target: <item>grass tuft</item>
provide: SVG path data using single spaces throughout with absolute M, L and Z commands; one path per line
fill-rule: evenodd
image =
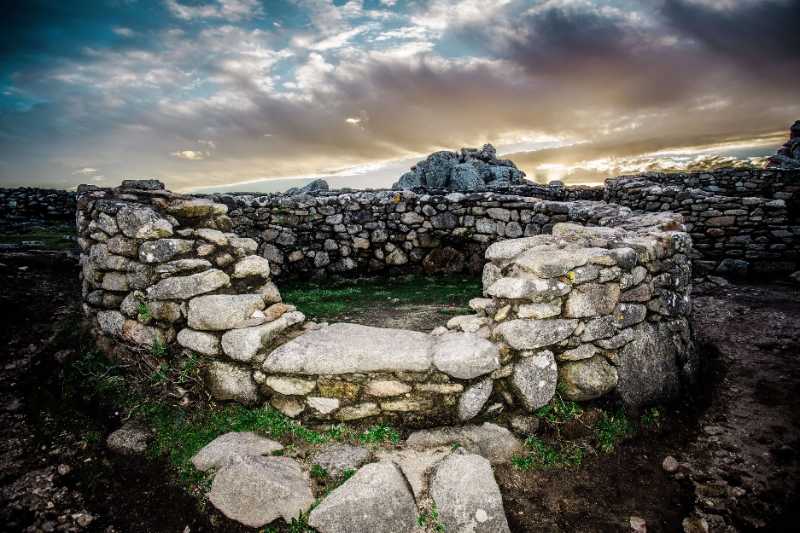
M 622 410 L 619 410 L 611 413 L 605 411 L 603 415 L 597 423 L 595 428 L 597 441 L 599 449 L 604 453 L 611 453 L 621 441 L 634 433 L 634 428 Z
M 550 444 L 537 437 L 530 437 L 525 441 L 526 455 L 512 458 L 512 465 L 521 470 L 563 468 L 568 468 L 580 466 L 584 457 L 584 450 L 580 445 L 567 441 L 560 441 L 555 445 Z

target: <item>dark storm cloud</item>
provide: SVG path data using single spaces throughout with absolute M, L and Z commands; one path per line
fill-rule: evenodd
M 729 7 L 726 2 L 717 2 L 716 8 L 713 2 L 704 3 L 685 0 L 665 0 L 662 12 L 670 25 L 684 35 L 689 36 L 700 44 L 707 50 L 729 59 L 746 67 L 758 70 L 763 67 L 794 67 L 794 71 L 785 72 L 795 77 L 800 76 L 800 32 L 797 25 L 800 20 L 800 0 L 769 0 L 733 2 Z

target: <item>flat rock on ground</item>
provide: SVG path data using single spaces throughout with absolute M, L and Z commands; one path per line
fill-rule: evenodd
M 258 457 L 249 456 L 235 458 L 220 470 L 214 478 L 208 500 L 226 516 L 250 527 L 262 527 L 280 517 L 289 523 L 310 507 L 314 501 L 308 476 L 298 462 L 286 457 Z
M 422 449 L 458 444 L 469 451 L 487 458 L 493 464 L 498 464 L 510 462 L 511 458 L 523 451 L 522 443 L 510 432 L 506 428 L 487 422 L 480 426 L 471 425 L 420 430 L 413 433 L 406 439 L 406 444 L 413 448 Z
M 283 449 L 281 444 L 252 432 L 229 432 L 218 437 L 201 449 L 192 459 L 192 463 L 199 471 L 207 471 L 213 468 L 223 467 L 235 457 L 250 456 L 264 456 Z
M 323 449 L 313 456 L 311 460 L 311 464 L 316 464 L 325 469 L 330 477 L 337 478 L 341 476 L 348 470 L 356 470 L 370 460 L 371 452 L 365 448 L 343 444 L 334 444 Z
M 356 474 L 326 497 L 310 514 L 308 523 L 322 533 L 406 533 L 415 529 L 418 514 L 415 501 L 406 481 L 397 466 L 389 462 L 380 462 L 364 466 Z
M 440 521 L 448 532 L 479 533 L 506 533 L 510 531 L 505 515 L 501 494 L 488 460 L 478 455 L 468 454 L 459 449 L 438 464 L 431 478 L 430 487 L 430 494 L 439 512 Z

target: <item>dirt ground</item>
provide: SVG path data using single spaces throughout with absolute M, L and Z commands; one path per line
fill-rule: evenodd
M 620 445 L 613 454 L 588 458 L 579 469 L 521 471 L 508 465 L 496 471 L 512 531 L 602 532 L 631 530 L 631 516 L 644 518 L 648 531 L 681 531 L 685 517 L 703 518 L 712 531 L 797 531 L 800 436 L 800 289 L 788 286 L 728 286 L 695 296 L 694 327 L 707 366 L 697 395 L 666 409 L 660 429 L 644 432 Z M 174 484 L 165 464 L 153 459 L 127 460 L 109 454 L 103 444 L 106 435 L 121 424 L 120 414 L 65 394 L 62 364 L 78 347 L 52 335 L 63 326 L 77 327 L 79 290 L 75 262 L 40 256 L 0 256 L 0 341 L 3 347 L 0 368 L 0 524 L 3 531 L 69 531 L 152 532 L 239 531 L 244 529 L 197 505 L 197 501 Z M 427 330 L 446 321 L 439 310 L 430 306 L 389 306 L 381 312 L 350 313 L 350 321 Z M 677 472 L 667 473 L 661 465 L 667 455 L 679 460 Z

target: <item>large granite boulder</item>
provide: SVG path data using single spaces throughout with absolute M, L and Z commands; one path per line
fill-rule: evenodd
M 790 127 L 790 139 L 778 150 L 776 154 L 768 159 L 767 166 L 771 168 L 775 168 L 787 170 L 800 169 L 800 120 L 798 120 Z

